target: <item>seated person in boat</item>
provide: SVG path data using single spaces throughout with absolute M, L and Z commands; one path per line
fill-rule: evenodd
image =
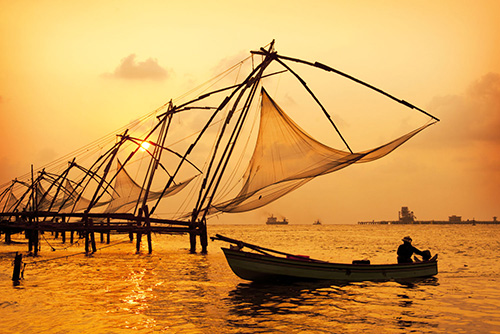
M 431 253 L 427 251 L 421 251 L 412 245 L 412 241 L 411 237 L 407 236 L 402 239 L 403 243 L 403 244 L 398 247 L 397 252 L 398 257 L 397 258 L 398 263 L 411 263 L 413 262 L 411 258 L 414 253 L 418 255 L 423 256 L 424 260 L 427 260 L 431 257 L 426 253 Z

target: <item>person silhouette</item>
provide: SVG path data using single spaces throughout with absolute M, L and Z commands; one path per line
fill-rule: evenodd
M 410 236 L 406 236 L 402 239 L 403 243 L 403 244 L 400 245 L 397 250 L 397 259 L 398 263 L 411 263 L 413 262 L 411 257 L 414 253 L 420 255 L 420 256 L 424 256 L 424 252 L 421 251 L 412 245 L 412 240 Z

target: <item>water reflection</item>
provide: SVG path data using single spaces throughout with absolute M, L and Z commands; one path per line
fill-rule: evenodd
M 432 297 L 429 287 L 439 286 L 438 280 L 435 276 L 428 278 L 423 278 L 400 280 L 396 281 L 400 288 L 401 292 L 396 295 L 398 299 L 399 314 L 396 318 L 396 326 L 402 329 L 415 331 L 418 330 L 422 330 L 431 331 L 439 326 L 436 322 L 438 315 L 429 312 L 425 306 L 426 300 Z
M 232 306 L 235 313 L 245 315 L 252 315 L 247 313 L 256 310 L 262 313 L 262 308 L 267 308 L 273 312 L 282 313 L 300 306 L 317 305 L 327 300 L 330 304 L 335 301 L 346 302 L 364 303 L 368 302 L 365 298 L 378 286 L 382 287 L 388 284 L 398 284 L 400 288 L 407 290 L 418 289 L 427 286 L 439 286 L 438 279 L 434 277 L 390 282 L 368 282 L 342 283 L 327 281 L 295 282 L 289 282 L 280 284 L 248 283 L 241 283 L 233 290 L 229 292 L 228 298 Z M 397 294 L 397 297 L 404 299 L 409 298 L 407 294 Z M 403 302 L 410 304 L 413 302 L 407 300 Z M 341 309 L 343 306 L 336 305 L 332 305 Z
M 394 327 L 394 321 L 397 328 L 410 328 L 423 332 L 430 331 L 437 326 L 434 320 L 436 316 L 428 311 L 425 307 L 426 300 L 429 296 L 428 287 L 438 285 L 437 279 L 420 279 L 416 280 L 397 282 L 368 282 L 350 283 L 314 282 L 297 282 L 277 285 L 273 284 L 241 283 L 229 293 L 225 301 L 229 307 L 229 314 L 228 323 L 234 326 L 251 326 L 254 330 L 259 329 L 265 331 L 276 326 L 283 328 L 324 328 L 325 332 L 338 331 L 341 327 L 343 332 L 360 332 L 365 331 L 371 326 L 384 327 L 384 323 Z
M 252 235 L 250 242 L 285 249 L 290 246 L 288 235 L 302 236 L 295 239 L 294 250 L 327 260 L 334 244 L 360 245 L 335 254 L 335 259 L 351 259 L 365 251 L 379 255 L 378 263 L 386 261 L 378 246 L 407 234 L 415 235 L 424 244 L 434 244 L 437 252 L 454 259 L 440 262 L 440 273 L 434 278 L 384 282 L 366 282 L 334 285 L 330 282 L 311 282 L 276 285 L 244 283 L 231 272 L 224 255 L 213 247 L 207 256 L 189 254 L 184 237 L 178 243 L 169 236 L 163 236 L 155 244 L 153 255 L 136 255 L 134 244 L 126 244 L 104 250 L 91 257 L 74 256 L 27 267 L 21 287 L 13 288 L 11 283 L 13 247 L 0 244 L 0 303 L 3 323 L 2 332 L 59 333 L 149 333 L 153 332 L 178 333 L 470 333 L 498 332 L 500 296 L 497 284 L 500 270 L 497 235 L 497 227 L 478 227 L 470 232 L 467 227 L 397 226 L 378 227 L 362 226 L 323 226 L 320 234 L 302 226 L 287 226 L 287 232 L 264 229 L 260 226 L 224 227 L 218 232 L 244 239 L 244 235 Z M 465 248 L 475 257 L 473 262 L 448 242 L 457 237 L 457 230 Z M 77 247 L 64 253 L 70 255 L 77 252 Z M 51 255 L 42 252 L 41 260 Z M 350 236 L 340 240 L 340 235 Z
M 212 298 L 216 293 L 216 287 L 211 276 L 211 269 L 209 259 L 203 255 L 195 255 L 186 253 L 163 257 L 155 270 L 157 275 L 156 284 L 152 290 L 153 298 L 149 302 L 148 308 L 144 314 L 156 320 L 156 329 L 174 332 L 191 331 L 195 328 L 206 328 L 216 321 L 207 322 L 206 319 L 217 319 L 217 309 Z
M 416 288 L 422 286 L 437 286 L 439 285 L 438 278 L 436 277 L 428 277 L 424 278 L 413 278 L 401 280 L 396 280 L 394 281 L 404 287 L 411 288 Z
M 281 285 L 271 284 L 241 283 L 234 290 L 230 291 L 226 300 L 229 305 L 229 314 L 228 323 L 234 326 L 250 326 L 255 330 L 278 332 L 277 328 L 281 329 L 300 328 L 305 330 L 310 329 L 325 328 L 325 332 L 337 327 L 339 323 L 343 323 L 343 316 L 352 312 L 345 307 L 345 303 L 357 303 L 357 294 L 347 289 L 345 284 L 333 284 L 329 282 L 295 282 Z
M 293 282 L 295 283 L 281 284 L 245 283 L 240 283 L 237 288 L 229 292 L 229 300 L 233 312 L 239 315 L 253 316 L 257 313 L 285 314 L 287 313 L 296 312 L 298 307 L 317 304 L 320 299 L 332 299 L 334 295 L 342 294 L 341 286 L 335 286 L 328 282 Z

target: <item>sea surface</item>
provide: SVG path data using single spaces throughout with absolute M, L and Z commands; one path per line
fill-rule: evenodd
M 37 258 L 25 257 L 24 278 L 19 286 L 13 286 L 11 279 L 13 269 L 12 262 L 16 251 L 27 253 L 27 244 L 0 245 L 0 333 L 314 333 L 500 333 L 500 225 L 311 225 L 268 226 L 263 225 L 209 225 L 209 236 L 220 234 L 269 248 L 336 262 L 350 262 L 354 259 L 370 259 L 372 263 L 390 263 L 396 260 L 395 252 L 403 236 L 410 235 L 415 246 L 439 254 L 439 272 L 437 277 L 405 281 L 344 283 L 328 282 L 291 283 L 279 285 L 251 283 L 240 279 L 232 273 L 219 247 L 228 245 L 220 241 L 209 241 L 209 254 L 188 254 L 189 238 L 185 235 L 153 235 L 153 254 L 148 256 L 145 242 L 141 254 L 135 254 L 135 243 L 128 242 L 128 236 L 112 235 L 111 246 L 97 242 L 98 251 L 91 256 L 82 255 L 83 244 L 65 245 L 48 233 L 43 235 L 41 254 Z M 26 241 L 18 236 L 15 240 Z

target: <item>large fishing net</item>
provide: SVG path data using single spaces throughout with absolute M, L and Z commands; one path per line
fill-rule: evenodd
M 318 176 L 336 171 L 355 163 L 369 162 L 380 158 L 388 154 L 425 128 L 433 123 L 427 124 L 382 146 L 369 150 L 357 153 L 346 152 L 326 146 L 313 138 L 297 125 L 270 97 L 264 89 L 262 89 L 261 112 L 260 127 L 255 148 L 249 166 L 245 173 L 243 187 L 237 196 L 230 200 L 214 205 L 215 210 L 226 212 L 242 212 L 252 210 L 266 205 L 303 185 Z
M 138 203 L 141 204 L 147 191 L 136 183 L 124 168 L 121 165 L 118 161 L 118 173 L 115 179 L 112 196 L 112 199 L 105 210 L 106 213 L 114 213 L 119 211 L 125 213 L 130 211 L 135 208 Z M 157 200 L 158 198 L 172 196 L 176 194 L 187 186 L 196 176 L 189 179 L 171 186 L 164 192 L 148 191 L 147 201 Z

